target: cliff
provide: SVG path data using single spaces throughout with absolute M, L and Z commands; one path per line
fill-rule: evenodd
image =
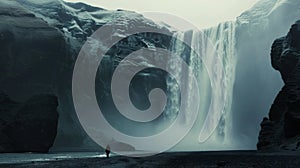
M 26 101 L 34 95 L 47 93 L 48 94 L 57 95 L 59 105 L 58 109 L 59 117 L 57 136 L 52 150 L 64 151 L 79 150 L 99 150 L 97 145 L 88 137 L 82 128 L 75 113 L 72 96 L 72 77 L 74 65 L 78 54 L 81 48 L 89 36 L 95 31 L 102 26 L 113 20 L 117 20 L 117 26 L 112 31 L 113 36 L 118 36 L 127 37 L 122 31 L 133 28 L 133 26 L 150 27 L 156 30 L 169 31 L 165 26 L 161 26 L 135 12 L 121 10 L 113 11 L 91 6 L 81 3 L 70 3 L 59 0 L 18 0 L 14 1 L 10 0 L 0 1 L 0 69 L 1 73 L 0 80 L 0 88 L 14 100 L 22 102 Z M 132 52 L 136 51 L 142 47 L 156 47 L 167 48 L 170 43 L 170 37 L 162 36 L 158 34 L 150 33 L 146 34 L 137 34 L 127 38 L 115 45 L 101 65 L 97 74 L 96 83 L 97 98 L 103 108 L 111 107 L 111 98 L 110 87 L 111 75 L 122 59 Z M 150 103 L 147 96 L 151 89 L 157 87 L 166 88 L 164 77 L 166 73 L 162 71 L 148 69 L 137 74 L 132 83 L 130 95 L 135 105 L 142 109 L 147 107 Z M 106 114 L 112 111 L 116 109 L 107 109 Z
M 260 123 L 263 117 L 267 115 L 270 108 L 278 92 L 284 84 L 279 73 L 274 70 L 269 57 L 271 45 L 276 38 L 286 35 L 291 25 L 295 23 L 299 18 L 300 14 L 299 6 L 300 2 L 299 0 L 261 0 L 250 9 L 241 14 L 237 19 L 236 38 L 237 61 L 236 66 L 236 74 L 233 92 L 232 116 L 232 127 L 234 134 L 235 132 L 234 138 L 239 140 L 243 149 L 255 149 L 260 128 Z

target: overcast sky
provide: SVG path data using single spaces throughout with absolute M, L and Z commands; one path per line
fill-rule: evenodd
M 88 0 L 67 0 L 65 1 L 78 2 L 82 2 L 108 9 L 123 9 L 132 10 L 138 12 L 163 12 L 175 15 L 181 17 L 197 26 L 199 28 L 205 28 L 213 26 L 220 22 L 230 20 L 234 20 L 238 16 L 244 11 L 252 7 L 258 0 L 150 0 Z

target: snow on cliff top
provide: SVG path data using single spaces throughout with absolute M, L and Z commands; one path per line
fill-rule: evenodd
M 258 21 L 261 21 L 268 17 L 278 10 L 280 8 L 285 6 L 286 5 L 291 5 L 297 7 L 300 11 L 300 1 L 298 0 L 262 0 L 257 3 L 250 9 L 241 14 L 237 19 L 237 22 L 241 24 L 246 23 L 261 23 Z
M 146 18 L 141 14 L 135 12 L 122 10 L 106 10 L 98 7 L 94 7 L 83 3 L 75 3 L 65 2 L 61 0 L 15 0 L 22 6 L 27 9 L 33 12 L 38 17 L 42 18 L 51 25 L 57 27 L 63 26 L 65 31 L 66 30 L 70 31 L 72 34 L 81 35 L 90 35 L 96 28 L 105 24 L 113 21 L 117 26 L 125 28 L 129 28 L 133 24 L 138 23 L 138 25 L 151 27 L 157 29 L 166 28 L 165 26 L 157 24 L 151 20 Z

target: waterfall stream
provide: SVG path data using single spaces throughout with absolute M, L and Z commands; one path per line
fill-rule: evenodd
M 175 54 L 179 56 L 189 64 L 190 68 L 186 73 L 177 62 L 170 60 L 169 67 L 172 70 L 182 79 L 186 86 L 186 91 L 189 93 L 196 92 L 193 90 L 189 90 L 189 77 L 186 76 L 194 75 L 198 82 L 201 97 L 199 114 L 195 126 L 202 128 L 193 128 L 190 134 L 194 134 L 190 136 L 200 144 L 212 144 L 216 147 L 223 148 L 225 143 L 228 148 L 232 148 L 231 131 L 232 114 L 231 110 L 233 87 L 235 79 L 236 55 L 235 40 L 235 22 L 227 22 L 219 24 L 218 26 L 202 31 L 197 31 L 195 30 L 175 33 L 173 37 L 171 50 Z M 168 105 L 168 110 L 166 110 L 166 116 L 173 117 L 177 115 L 180 104 L 180 91 L 178 91 L 178 87 L 170 77 L 167 80 L 168 95 L 171 99 Z M 184 112 L 186 117 L 184 122 L 189 122 L 189 107 L 193 105 L 190 99 L 182 101 L 185 102 L 185 108 Z M 186 45 L 183 45 L 182 41 L 189 45 L 194 52 L 187 49 Z M 210 106 L 209 110 L 204 107 Z M 208 92 L 209 88 L 211 88 L 211 92 Z

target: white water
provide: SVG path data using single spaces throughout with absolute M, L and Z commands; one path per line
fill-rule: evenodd
M 51 161 L 56 161 L 72 159 L 79 159 L 98 158 L 104 158 L 107 156 L 103 153 L 95 152 L 63 152 L 59 153 L 47 153 L 43 154 L 33 153 L 13 153 L 1 154 L 0 157 L 0 164 L 12 164 L 10 163 L 16 164 L 20 164 L 36 162 Z M 114 154 L 111 155 L 114 156 Z
M 189 90 L 189 82 L 185 76 L 195 75 L 197 79 L 201 97 L 199 114 L 194 127 L 186 138 L 178 145 L 178 149 L 183 150 L 202 150 L 225 149 L 234 149 L 234 143 L 232 139 L 231 127 L 232 117 L 231 109 L 232 101 L 233 87 L 235 79 L 236 56 L 235 39 L 235 22 L 226 22 L 220 24 L 216 27 L 201 32 L 197 31 L 179 32 L 174 35 L 172 45 L 172 51 L 177 55 L 179 55 L 188 62 L 189 62 L 191 70 L 187 73 L 175 62 L 170 61 L 170 69 L 174 71 L 176 75 L 180 76 L 187 86 L 185 90 L 191 93 L 196 91 L 192 90 Z M 171 101 L 165 114 L 169 117 L 174 117 L 177 115 L 180 101 L 180 93 L 175 91 L 178 90 L 178 86 L 169 78 L 167 81 L 168 91 L 168 95 L 171 99 Z M 189 122 L 189 107 L 194 105 L 191 104 L 192 100 L 182 100 L 186 103 L 185 118 L 186 118 L 185 122 Z M 180 41 L 186 42 L 196 53 L 187 53 L 184 49 L 184 47 Z M 209 110 L 205 107 L 211 105 Z M 211 88 L 212 92 L 206 91 Z M 200 59 L 197 54 L 200 54 Z M 191 145 L 192 142 L 195 146 Z
M 233 140 L 231 139 L 232 135 L 231 130 L 232 117 L 231 108 L 232 102 L 233 88 L 235 80 L 235 70 L 237 61 L 235 37 L 235 22 L 226 22 L 218 25 L 217 27 L 209 29 L 204 32 L 206 36 L 210 39 L 212 43 L 215 47 L 215 49 L 219 58 L 206 58 L 211 60 L 211 62 L 215 62 L 215 59 L 221 59 L 223 70 L 223 74 L 217 74 L 218 78 L 215 80 L 221 80 L 216 82 L 218 84 L 215 89 L 219 91 L 214 95 L 213 99 L 219 100 L 222 95 L 224 99 L 224 106 L 220 106 L 222 102 L 215 103 L 216 107 L 214 109 L 222 111 L 222 115 L 221 120 L 217 129 L 217 136 L 223 138 L 223 143 L 228 145 L 232 145 Z M 208 66 L 209 70 L 214 71 L 214 65 Z

